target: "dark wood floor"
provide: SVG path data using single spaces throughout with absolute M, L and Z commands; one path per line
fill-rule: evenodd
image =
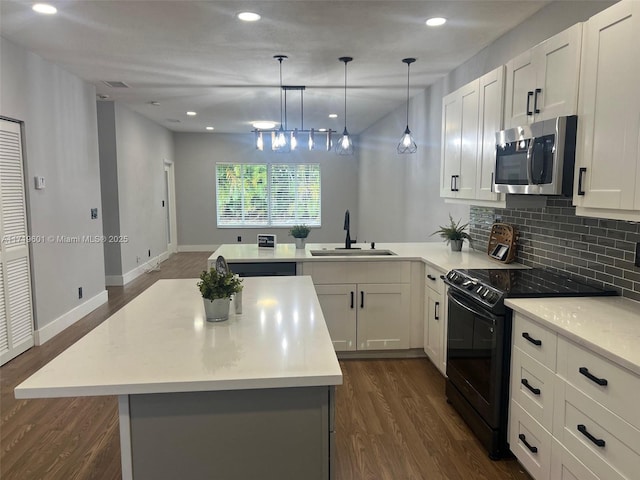
M 343 386 L 338 387 L 336 403 L 336 480 L 414 480 L 530 479 L 514 460 L 492 462 L 463 422 L 446 402 L 444 394 L 444 379 L 427 359 L 405 360 L 349 360 L 340 362 L 345 377 Z M 42 346 L 33 348 L 0 368 L 0 477 L 4 480 L 81 480 L 88 479 L 113 480 L 121 478 L 117 401 L 115 397 L 91 397 L 60 399 L 15 400 L 13 388 L 160 278 L 195 278 L 206 266 L 207 253 L 178 253 L 162 264 L 160 271 L 145 274 L 124 287 L 109 287 L 109 302 L 96 310 Z

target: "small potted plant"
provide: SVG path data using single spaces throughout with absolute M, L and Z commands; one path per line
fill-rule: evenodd
M 461 220 L 455 222 L 449 213 L 450 224 L 445 226 L 441 226 L 438 230 L 432 233 L 431 235 L 439 234 L 442 238 L 446 240 L 447 244 L 450 244 L 452 251 L 461 251 L 463 243 L 465 239 L 469 241 L 471 247 L 473 248 L 473 242 L 471 236 L 464 230 L 468 227 L 468 223 L 461 226 L 460 224 Z
M 298 249 L 305 249 L 305 242 L 310 232 L 310 228 L 303 224 L 301 225 L 294 225 L 289 231 L 290 236 L 294 237 L 297 250 Z
M 197 285 L 203 298 L 207 321 L 223 321 L 228 319 L 231 296 L 242 292 L 242 280 L 238 276 L 229 271 L 221 273 L 215 268 L 212 268 L 208 271 L 203 271 L 200 276 L 200 281 Z

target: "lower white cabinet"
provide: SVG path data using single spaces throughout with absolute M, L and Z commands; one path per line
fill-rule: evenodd
M 439 271 L 431 267 L 427 267 L 425 294 L 424 346 L 424 350 L 426 354 L 442 374 L 446 376 L 446 347 L 447 343 L 446 336 L 447 313 L 446 306 L 446 291 L 444 282 Z
M 574 480 L 640 480 L 640 417 L 637 406 L 640 377 L 618 365 L 550 330 L 517 312 L 514 317 L 510 399 L 509 438 L 510 448 L 520 462 L 536 480 Z
M 373 350 L 395 350 L 410 349 L 411 311 L 410 262 L 362 262 L 306 262 L 303 267 L 303 273 L 312 277 L 327 326 L 336 351 Z M 355 283 L 337 283 L 341 280 L 355 280 Z

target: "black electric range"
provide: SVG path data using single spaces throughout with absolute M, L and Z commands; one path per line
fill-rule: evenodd
M 446 394 L 449 401 L 464 419 L 487 449 L 491 458 L 496 459 L 509 454 L 507 439 L 508 400 L 511 349 L 512 311 L 504 305 L 504 299 L 510 298 L 580 297 L 591 296 L 616 295 L 616 292 L 581 283 L 564 276 L 540 269 L 472 269 L 468 270 L 452 270 L 444 278 L 449 287 L 447 295 L 447 371 Z

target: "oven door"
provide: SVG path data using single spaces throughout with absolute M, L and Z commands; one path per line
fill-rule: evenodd
M 504 376 L 508 376 L 508 366 L 504 363 L 505 351 L 505 317 L 493 314 L 468 298 L 452 289 L 448 290 L 447 369 L 447 375 L 449 380 L 491 428 L 498 428 L 501 416 Z

